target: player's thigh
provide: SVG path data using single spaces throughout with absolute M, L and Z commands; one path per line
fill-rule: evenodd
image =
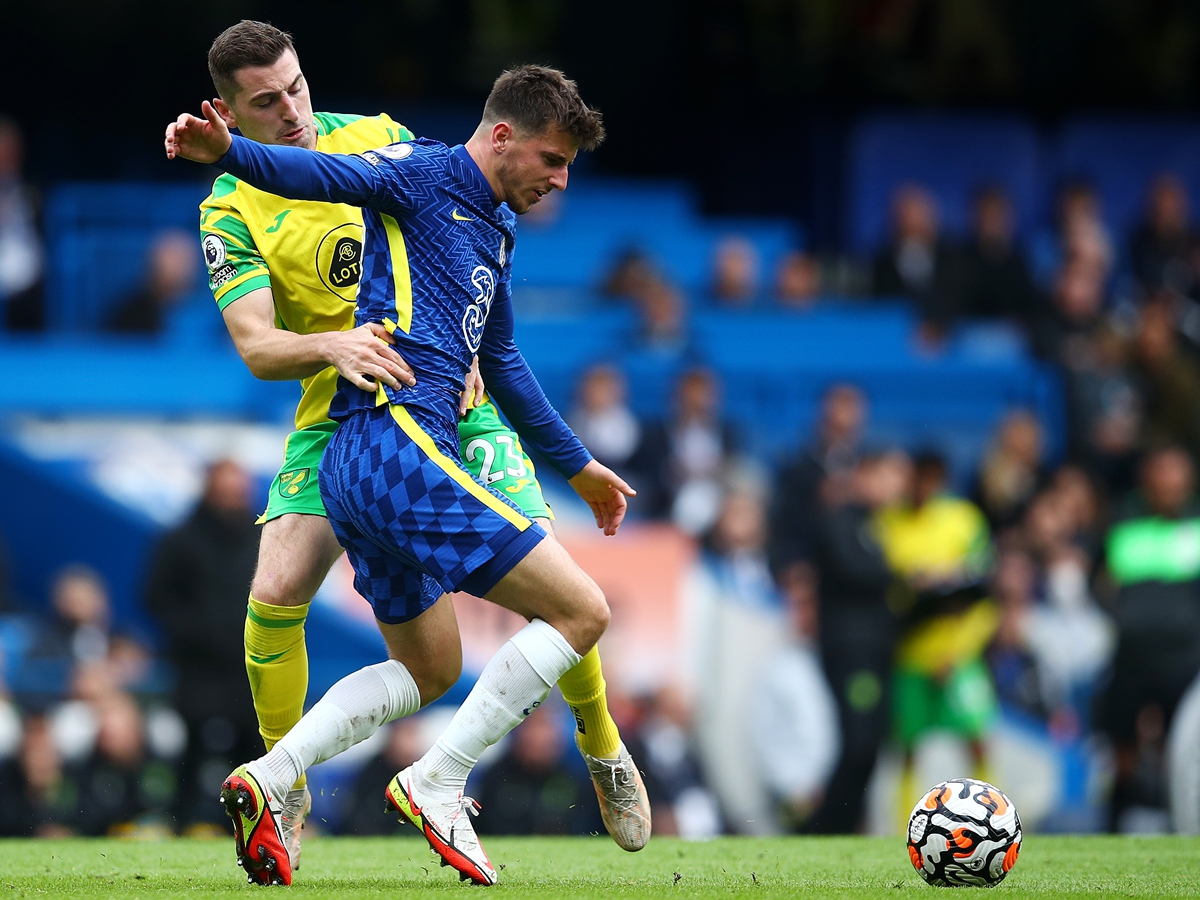
M 541 618 L 560 631 L 577 652 L 582 654 L 590 650 L 608 625 L 609 611 L 602 591 L 556 540 L 541 540 L 485 595 L 486 599 L 513 611 L 528 619 Z
M 389 657 L 402 663 L 409 671 L 418 685 L 423 706 L 443 695 L 459 678 L 462 668 L 462 651 L 455 610 L 449 595 L 442 595 L 433 605 L 411 620 L 394 624 L 376 620 L 388 648 Z
M 251 592 L 256 600 L 270 605 L 295 606 L 310 601 L 342 551 L 327 518 L 319 515 L 289 513 L 267 521 L 262 530 L 257 564 Z

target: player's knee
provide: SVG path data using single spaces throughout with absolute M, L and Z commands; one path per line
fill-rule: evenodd
M 577 613 L 577 627 L 580 643 L 586 645 L 585 652 L 597 643 L 608 627 L 611 617 L 611 613 L 603 592 L 595 583 L 588 579 L 589 589 L 585 592 Z
M 462 671 L 462 653 L 440 655 L 419 667 L 409 665 L 410 671 L 417 685 L 423 707 L 443 696 L 458 681 Z

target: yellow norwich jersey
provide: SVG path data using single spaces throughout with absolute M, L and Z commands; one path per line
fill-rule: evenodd
M 881 545 L 890 566 L 902 576 L 941 579 L 980 574 L 986 565 L 989 548 L 989 531 L 985 517 L 977 507 L 968 501 L 948 496 L 936 496 L 918 509 L 901 506 L 884 509 L 877 514 L 876 522 Z
M 352 329 L 362 253 L 362 213 L 358 208 L 342 204 L 289 200 L 259 190 L 226 173 L 215 180 L 211 194 L 200 206 L 201 241 L 211 289 L 221 310 L 256 288 L 271 288 L 278 327 L 302 334 Z M 383 114 L 375 117 L 316 113 L 317 151 L 334 153 L 359 153 L 400 141 L 413 140 L 412 132 Z M 297 430 L 327 421 L 329 406 L 336 388 L 337 372 L 331 367 L 302 381 L 303 395 L 295 415 Z

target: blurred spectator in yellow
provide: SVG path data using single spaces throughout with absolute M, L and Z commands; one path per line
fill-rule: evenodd
M 194 236 L 178 230 L 161 232 L 150 248 L 145 282 L 137 291 L 120 301 L 107 323 L 107 331 L 127 334 L 158 335 L 166 330 L 169 316 L 188 296 L 195 286 L 199 260 L 196 249 Z
M 1149 188 L 1145 220 L 1133 236 L 1131 254 L 1134 272 L 1144 291 L 1150 294 L 1164 287 L 1178 295 L 1185 295 L 1191 292 L 1196 282 L 1192 261 L 1195 241 L 1189 221 L 1190 206 L 1186 188 L 1178 177 L 1172 173 L 1163 173 L 1154 180 Z
M 168 658 L 177 672 L 175 705 L 187 724 L 188 748 L 181 775 L 177 825 L 182 828 L 198 822 L 227 824 L 219 805 L 211 802 L 226 775 L 238 761 L 262 753 L 246 672 L 242 637 L 247 596 L 257 557 L 259 530 L 254 523 L 249 475 L 236 463 L 227 459 L 214 463 L 208 471 L 201 500 L 189 518 L 163 538 L 152 555 L 145 595 L 146 606 L 158 619 L 166 638 Z
M 761 680 L 750 700 L 750 726 L 757 766 L 761 768 L 766 791 L 774 806 L 780 829 L 787 831 L 799 831 L 822 803 L 841 750 L 838 707 L 822 666 L 818 645 L 818 606 L 815 571 L 806 576 L 795 570 L 782 592 L 787 613 L 788 642 L 768 660 Z
M 22 135 L 16 121 L 0 116 L 0 303 L 4 305 L 3 320 L 10 331 L 41 331 L 44 327 L 44 309 L 42 289 L 44 252 L 36 221 L 36 198 L 32 189 L 23 181 L 22 170 L 24 148 Z
M 1134 339 L 1134 372 L 1139 379 L 1145 414 L 1145 437 L 1149 443 L 1180 443 L 1195 457 L 1200 453 L 1200 368 L 1194 359 L 1180 348 L 1176 326 L 1169 299 L 1160 291 L 1153 301 L 1143 306 L 1140 312 L 1138 331 Z
M 753 305 L 758 293 L 761 266 L 758 251 L 749 240 L 738 236 L 727 236 L 719 241 L 714 251 L 712 284 L 710 289 L 713 299 L 720 305 L 727 308 L 745 308 Z
M 947 320 L 948 292 L 953 288 L 954 268 L 953 253 L 940 234 L 939 216 L 935 201 L 926 189 L 917 185 L 910 184 L 899 187 L 892 198 L 892 231 L 888 245 L 879 252 L 874 261 L 871 291 L 874 295 L 882 297 L 906 297 L 916 304 L 924 323 L 927 336 L 937 339 L 944 331 Z
M 946 462 L 937 454 L 926 453 L 916 457 L 907 501 L 880 511 L 876 519 L 881 543 L 891 568 L 901 577 L 905 589 L 896 593 L 892 603 L 904 616 L 893 682 L 893 724 L 905 764 L 899 802 L 905 816 L 917 798 L 912 765 L 917 744 L 929 732 L 942 729 L 963 738 L 973 759 L 976 777 L 987 780 L 984 737 L 997 713 L 995 693 L 982 655 L 996 629 L 999 620 L 994 604 L 988 600 L 985 582 L 991 562 L 990 536 L 986 518 L 976 505 L 946 492 Z
M 823 491 L 834 505 L 839 504 L 848 497 L 851 478 L 859 459 L 867 413 L 866 398 L 857 386 L 843 382 L 830 387 L 823 396 L 814 436 L 780 471 L 771 505 L 770 554 L 773 569 L 780 574 L 797 561 L 811 559 L 815 546 Z
M 803 251 L 798 250 L 787 253 L 781 260 L 775 272 L 774 294 L 777 307 L 796 310 L 810 308 L 819 297 L 822 287 L 820 265 L 813 256 Z
M 479 779 L 476 796 L 481 807 L 476 827 L 480 834 L 585 834 L 603 830 L 592 786 L 585 773 L 573 770 L 566 765 L 567 735 L 564 705 L 555 696 L 532 713 L 511 734 L 500 758 L 488 766 Z
M 1131 830 L 1146 809 L 1157 809 L 1165 819 L 1162 768 L 1162 740 L 1181 697 L 1200 669 L 1200 505 L 1196 501 L 1194 461 L 1184 449 L 1174 446 L 1148 453 L 1143 463 L 1141 493 L 1130 499 L 1107 536 L 1106 568 L 1117 589 L 1115 612 L 1118 637 L 1112 676 L 1101 718 L 1117 749 L 1111 824 L 1115 830 Z
M 980 465 L 976 490 L 976 498 L 994 529 L 1012 524 L 1020 516 L 1040 485 L 1044 475 L 1042 468 L 1043 438 L 1041 426 L 1034 414 L 1026 410 L 1019 410 L 1011 413 L 1003 419 Z
M 1006 319 L 1024 325 L 1032 321 L 1037 312 L 1038 303 L 1035 290 L 1023 252 L 1015 240 L 1015 217 L 1010 198 L 1003 188 L 992 186 L 979 191 L 974 200 L 972 236 L 963 251 L 960 296 L 955 298 L 952 313 L 969 316 Z

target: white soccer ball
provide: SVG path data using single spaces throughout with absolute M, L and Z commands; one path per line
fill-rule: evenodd
M 933 787 L 917 804 L 910 815 L 907 836 L 907 848 L 913 865 L 928 884 L 943 887 L 998 885 L 1017 862 L 1022 836 L 1019 817 L 1010 799 L 995 787 L 982 781 L 964 778 L 944 782 Z

